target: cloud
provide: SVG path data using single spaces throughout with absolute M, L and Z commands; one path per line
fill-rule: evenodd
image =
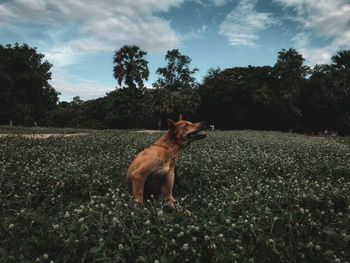
M 65 26 L 73 26 L 77 28 L 77 34 L 71 38 L 72 42 L 63 43 L 77 49 L 81 48 L 86 51 L 114 50 L 124 44 L 134 44 L 139 45 L 143 48 L 149 50 L 163 51 L 174 47 L 179 44 L 180 39 L 177 33 L 172 30 L 169 21 L 154 15 L 157 12 L 165 12 L 171 7 L 177 7 L 185 0 L 135 0 L 131 1 L 127 0 L 101 0 L 97 1 L 87 0 L 62 0 L 58 1 L 54 0 L 15 0 L 13 1 L 0 3 L 0 26 L 9 25 L 15 26 L 20 23 L 31 23 L 34 25 L 50 25 L 52 33 Z M 61 41 L 57 39 L 58 44 Z
M 228 3 L 229 2 L 231 2 L 231 0 L 212 0 L 213 4 L 216 6 L 222 6 Z
M 221 7 L 233 1 L 234 0 L 190 0 L 197 3 L 205 7 L 213 7 L 213 6 L 217 7 Z
M 286 18 L 300 23 L 300 31 L 293 39 L 296 46 L 305 57 L 309 64 L 313 65 L 323 63 L 329 63 L 331 56 L 341 49 L 346 49 L 350 48 L 350 4 L 348 0 L 334 0 L 330 1 L 326 0 L 275 0 L 273 1 L 287 8 L 291 8 L 295 14 Z M 327 46 L 319 47 L 316 48 L 311 46 L 311 42 L 318 39 L 321 40 L 328 40 Z
M 77 58 L 78 58 L 77 54 L 74 54 L 71 47 L 67 46 L 62 46 L 64 47 L 60 47 L 54 48 L 49 51 L 44 52 L 45 58 L 46 59 L 51 63 L 57 67 L 62 67 L 73 64 L 77 63 Z
M 45 54 L 45 58 L 53 65 L 51 85 L 57 90 L 61 92 L 64 99 L 68 100 L 77 95 L 85 100 L 103 96 L 108 92 L 116 88 L 112 85 L 104 85 L 98 82 L 80 79 L 75 75 L 70 75 L 63 68 L 71 64 L 83 65 L 84 58 L 93 53 L 98 56 L 101 51 L 111 52 L 126 44 L 135 44 L 147 51 L 165 51 L 176 47 L 183 40 L 182 36 L 172 29 L 169 21 L 158 16 L 157 13 L 166 12 L 173 7 L 179 7 L 184 0 L 97 0 L 13 0 L 11 1 L 0 1 L 0 34 L 8 35 L 10 39 L 20 42 L 25 42 L 33 46 L 39 47 L 39 52 Z
M 271 13 L 261 12 L 256 12 L 255 7 L 257 0 L 241 0 L 236 8 L 231 11 L 228 15 L 225 20 L 220 26 L 220 34 L 226 36 L 231 46 L 238 46 L 257 47 L 256 42 L 259 38 L 259 32 L 265 29 L 271 25 L 276 24 L 277 20 L 273 17 Z
M 203 37 L 203 34 L 207 31 L 207 27 L 208 26 L 204 25 L 203 26 L 199 28 L 186 33 L 181 37 L 183 39 L 181 40 L 194 39 L 199 39 Z
M 67 101 L 71 101 L 75 96 L 79 96 L 83 100 L 87 100 L 94 99 L 98 97 L 103 97 L 106 93 L 111 91 L 115 89 L 115 86 L 111 85 L 104 85 L 95 80 L 83 79 L 76 75 L 68 73 L 68 72 L 62 69 L 53 70 L 52 78 L 50 84 L 58 91 L 62 93 L 61 99 Z

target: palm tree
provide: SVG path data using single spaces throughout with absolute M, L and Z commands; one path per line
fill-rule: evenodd
M 348 70 L 346 71 L 350 72 L 350 50 L 345 50 L 337 52 L 337 55 L 332 57 L 333 66 L 338 69 Z
M 139 89 L 142 89 L 144 85 L 143 80 L 148 80 L 149 74 L 148 61 L 143 58 L 148 53 L 141 50 L 138 46 L 132 45 L 123 45 L 119 50 L 115 51 L 114 58 L 114 63 L 116 64 L 114 67 L 114 76 L 120 86 L 123 82 L 129 87 L 136 87 L 136 83 Z

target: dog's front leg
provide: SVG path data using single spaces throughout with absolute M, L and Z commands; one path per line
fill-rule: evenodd
M 147 174 L 140 168 L 132 172 L 131 178 L 132 182 L 132 189 L 134 198 L 136 198 L 137 199 L 139 204 L 141 204 L 143 203 L 143 199 L 144 187 L 147 176 Z
M 164 183 L 161 187 L 161 198 L 164 200 L 168 199 L 168 205 L 172 207 L 174 207 L 174 204 L 175 200 L 172 195 L 173 188 L 174 184 L 174 180 L 175 176 L 174 169 L 169 169 L 171 170 L 167 173 L 165 182 Z

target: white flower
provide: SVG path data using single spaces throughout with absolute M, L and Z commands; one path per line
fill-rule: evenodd
M 176 236 L 179 237 L 183 237 L 184 236 L 184 232 L 182 231 Z
M 163 216 L 163 211 L 161 209 L 158 213 L 159 218 L 160 217 Z
M 49 255 L 48 257 L 48 254 L 44 254 L 43 257 L 44 259 L 48 259 Z
M 11 229 L 15 228 L 14 227 L 14 224 L 9 224 L 8 228 Z
M 216 249 L 216 245 L 214 243 L 209 246 L 213 249 Z
M 228 219 L 226 219 L 226 223 L 229 224 L 230 222 L 230 220 Z
M 118 247 L 119 250 L 123 250 L 124 248 L 123 244 L 119 244 Z
M 69 212 L 67 210 L 64 217 L 67 218 L 71 217 L 70 216 Z
M 78 220 L 80 223 L 84 221 L 84 218 L 81 218 Z
M 145 223 L 146 225 L 150 225 L 150 221 L 148 219 Z
M 208 235 L 205 235 L 204 239 L 207 241 L 210 239 Z
M 189 249 L 189 244 L 187 243 L 185 243 L 182 248 L 185 252 L 186 251 Z
M 314 246 L 312 242 L 310 242 L 305 246 L 308 248 L 313 247 Z

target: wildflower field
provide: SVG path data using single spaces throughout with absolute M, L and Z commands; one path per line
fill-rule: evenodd
M 52 137 L 45 139 L 33 139 L 16 136 L 0 138 L 0 262 L 197 262 L 350 262 L 350 146 L 345 141 L 277 132 L 239 131 L 219 131 L 209 132 L 206 139 L 192 143 L 181 156 L 178 165 L 178 171 L 181 182 L 174 196 L 180 206 L 191 211 L 192 216 L 166 206 L 163 202 L 151 199 L 140 207 L 130 195 L 125 184 L 125 174 L 128 166 L 136 154 L 156 141 L 163 133 L 137 133 L 133 131 L 91 131 L 87 135 L 68 137 Z

